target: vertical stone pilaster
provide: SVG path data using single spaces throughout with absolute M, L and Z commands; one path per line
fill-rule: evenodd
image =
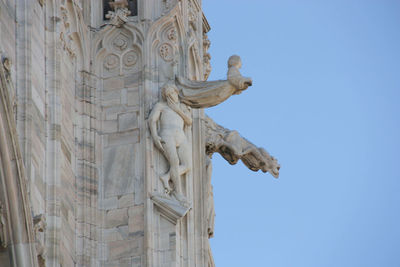
M 100 216 L 97 203 L 98 197 L 98 169 L 96 157 L 97 123 L 96 89 L 94 85 L 96 84 L 96 77 L 86 71 L 80 71 L 77 78 L 75 95 L 76 101 L 75 106 L 77 114 L 75 129 L 76 165 L 76 208 L 77 212 L 76 219 L 76 248 L 77 266 L 94 266 L 97 252 L 97 243 L 98 239 L 97 232 Z
M 59 7 L 56 1 L 52 2 L 48 1 L 45 6 L 46 10 L 46 66 L 47 110 L 48 117 L 47 118 L 46 163 L 46 219 L 47 223 L 46 236 L 46 247 L 47 253 L 46 262 L 46 266 L 52 267 L 56 267 L 60 266 L 60 231 L 61 223 L 60 212 L 61 199 L 60 195 L 61 191 L 61 126 L 61 105 L 60 66 L 60 50 L 58 34 L 59 25 L 57 21 Z

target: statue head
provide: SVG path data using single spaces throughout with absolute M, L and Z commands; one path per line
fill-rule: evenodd
M 232 55 L 228 60 L 228 68 L 232 67 L 241 68 L 242 63 L 241 60 L 240 56 L 236 55 Z
M 265 160 L 265 164 L 261 167 L 261 169 L 265 174 L 265 172 L 269 172 L 273 177 L 278 178 L 279 176 L 280 165 L 278 164 L 277 159 L 276 159 L 269 154 L 265 149 L 261 148 L 260 147 L 260 151 L 262 155 Z
M 172 103 L 176 104 L 179 102 L 179 98 L 178 97 L 179 93 L 178 89 L 174 84 L 168 83 L 162 87 L 162 96 L 164 100 L 168 103 Z

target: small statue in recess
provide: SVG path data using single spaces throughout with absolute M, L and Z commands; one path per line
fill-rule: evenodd
M 117 27 L 121 27 L 124 23 L 128 22 L 128 17 L 131 13 L 131 11 L 127 9 L 128 5 L 128 4 L 127 0 L 116 0 L 113 2 L 109 2 L 110 7 L 115 11 L 109 11 L 105 18 L 110 19 L 110 24 L 115 26 Z
M 169 171 L 160 177 L 161 180 L 167 193 L 171 193 L 173 191 L 169 183 L 171 179 L 172 181 L 174 189 L 174 194 L 178 201 L 187 201 L 182 192 L 180 177 L 185 174 L 190 170 L 190 147 L 184 132 L 185 127 L 189 127 L 192 125 L 192 121 L 189 109 L 184 105 L 180 103 L 178 96 L 178 88 L 173 84 L 166 84 L 162 89 L 162 93 L 163 101 L 158 102 L 154 107 L 149 116 L 149 126 L 152 138 L 155 145 L 163 154 L 169 163 Z M 160 128 L 158 132 L 157 128 L 157 122 L 160 121 Z

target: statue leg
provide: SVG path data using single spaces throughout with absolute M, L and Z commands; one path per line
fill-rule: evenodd
M 189 145 L 187 142 L 183 142 L 178 148 L 178 153 L 180 161 L 180 171 L 179 169 L 180 175 L 182 175 L 186 173 L 190 170 L 190 154 Z
M 166 140 L 164 147 L 165 155 L 169 163 L 170 167 L 169 171 L 170 177 L 174 184 L 175 190 L 178 195 L 182 196 L 182 192 L 180 180 L 179 169 L 179 160 L 176 146 L 171 142 L 167 142 L 172 140 Z

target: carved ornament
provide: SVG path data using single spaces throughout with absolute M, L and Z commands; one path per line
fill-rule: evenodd
M 250 170 L 255 171 L 261 170 L 263 172 L 269 172 L 273 177 L 278 178 L 280 166 L 275 158 L 273 157 L 263 148 L 258 147 L 244 138 L 236 131 L 229 130 L 217 124 L 210 118 L 206 116 L 205 120 L 206 132 L 206 154 L 211 157 L 213 153 L 217 152 L 232 165 L 237 163 L 240 159 Z
M 61 19 L 63 23 L 63 29 L 60 33 L 60 39 L 62 46 L 62 47 L 68 54 L 71 58 L 76 56 L 75 48 L 74 47 L 70 24 L 69 12 L 65 6 L 61 6 Z
M 172 45 L 168 43 L 164 43 L 160 46 L 159 51 L 160 57 L 164 60 L 168 62 L 172 61 L 174 58 L 174 49 Z
M 128 2 L 125 0 L 115 0 L 114 2 L 110 2 L 110 7 L 115 11 L 109 11 L 107 15 L 106 13 L 106 18 L 110 20 L 109 24 L 114 26 L 116 27 L 120 27 L 127 22 L 128 22 L 128 17 L 131 13 L 132 12 L 128 10 Z
M 234 94 L 239 94 L 250 86 L 252 85 L 252 79 L 247 77 L 243 77 L 239 71 L 241 64 L 241 60 L 239 56 L 233 55 L 228 59 L 228 69 L 227 80 L 207 81 L 192 81 L 182 77 L 176 77 L 176 83 L 180 91 L 180 98 L 183 103 L 193 108 L 208 108 L 220 104 Z
M 185 127 L 191 127 L 192 123 L 190 110 L 184 105 L 179 102 L 177 87 L 173 84 L 167 83 L 162 88 L 163 99 L 154 106 L 149 116 L 148 122 L 152 138 L 155 145 L 158 149 L 165 157 L 169 164 L 169 171 L 159 176 L 163 185 L 166 194 L 170 196 L 174 196 L 182 205 L 187 206 L 187 200 L 183 193 L 181 182 L 181 177 L 191 170 L 190 161 L 190 146 L 185 134 Z M 157 127 L 158 123 L 160 125 L 158 131 Z

